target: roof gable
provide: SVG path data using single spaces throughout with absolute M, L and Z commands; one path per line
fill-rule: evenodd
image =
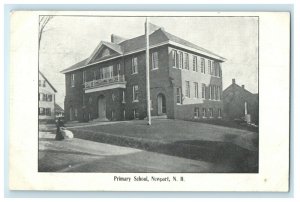
M 100 43 L 93 52 L 90 57 L 86 60 L 85 65 L 92 63 L 99 60 L 108 58 L 114 56 L 118 55 L 122 55 L 123 53 L 122 49 L 120 45 L 104 41 L 101 41 Z
M 53 90 L 56 94 L 57 91 L 49 81 L 43 74 L 43 73 L 39 71 L 39 73 L 49 85 Z

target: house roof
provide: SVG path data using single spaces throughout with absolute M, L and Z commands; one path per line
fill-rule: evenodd
M 57 91 L 49 81 L 44 75 L 41 71 L 39 71 L 40 75 L 44 78 L 49 85 L 54 91 L 56 94 Z
M 252 93 L 246 89 L 242 87 L 235 83 L 232 83 L 232 84 L 228 86 L 224 91 L 223 89 L 223 95 L 224 95 L 228 94 L 226 93 L 232 90 L 238 90 L 249 96 L 253 97 L 254 98 L 258 98 L 258 93 L 254 94 L 255 93 Z
M 119 44 L 103 41 L 101 41 L 97 46 L 90 57 L 75 64 L 68 68 L 60 72 L 65 73 L 82 68 L 91 64 L 92 58 L 94 58 L 98 52 L 100 48 L 104 45 L 122 55 L 129 54 L 132 52 L 141 51 L 145 50 L 146 44 L 145 35 L 141 35 L 134 38 L 123 41 Z M 194 44 L 174 35 L 167 32 L 161 27 L 153 32 L 149 36 L 149 47 L 165 43 L 175 42 L 173 45 L 181 45 L 185 48 L 190 48 L 200 52 L 205 55 L 218 59 L 220 61 L 225 61 L 225 58 L 222 57 L 208 50 Z M 100 59 L 96 62 L 104 61 Z
M 55 111 L 60 112 L 64 112 L 64 111 L 56 102 L 55 104 Z

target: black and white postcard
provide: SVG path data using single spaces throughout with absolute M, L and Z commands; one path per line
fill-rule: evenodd
M 145 191 L 289 191 L 289 104 L 290 42 L 290 14 L 283 12 L 271 13 L 255 12 L 129 12 L 15 11 L 11 15 L 10 77 L 11 81 L 10 189 L 18 190 Z

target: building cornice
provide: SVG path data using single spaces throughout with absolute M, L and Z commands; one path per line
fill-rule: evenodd
M 165 41 L 165 42 L 149 46 L 149 49 L 152 49 L 160 47 L 166 45 L 171 45 L 188 50 L 203 55 L 210 57 L 222 62 L 226 61 L 226 59 L 222 57 L 211 54 L 204 51 L 200 51 L 200 50 L 183 45 L 172 41 Z M 63 70 L 60 72 L 64 74 L 66 73 L 73 72 L 73 71 L 81 69 L 98 64 L 100 64 L 109 61 L 119 58 L 145 51 L 146 49 L 147 48 L 142 48 L 134 51 L 129 52 L 121 55 L 109 58 L 99 61 L 79 67 L 69 70 Z

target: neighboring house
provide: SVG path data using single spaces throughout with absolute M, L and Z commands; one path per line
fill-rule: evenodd
M 131 39 L 125 39 L 115 35 L 111 35 L 111 42 L 101 41 L 90 57 L 62 71 L 65 75 L 66 87 L 65 108 L 65 120 L 72 120 L 87 121 L 92 119 L 107 120 L 121 120 L 143 118 L 147 117 L 146 90 L 146 75 L 145 34 Z M 150 79 L 151 113 L 154 116 L 165 115 L 169 118 L 183 119 L 187 120 L 207 118 L 218 118 L 222 117 L 222 71 L 221 64 L 225 59 L 207 50 L 167 32 L 163 28 L 159 28 L 150 33 L 149 39 L 150 49 Z
M 55 114 L 56 118 L 63 117 L 64 117 L 64 111 L 59 105 L 55 103 Z
M 250 116 L 250 122 L 254 123 L 258 125 L 259 115 L 259 109 L 258 94 L 254 94 L 245 89 L 244 85 L 240 86 L 236 84 L 235 79 L 232 79 L 232 84 L 223 91 L 223 101 L 224 107 L 223 105 L 224 113 L 227 118 L 234 120 L 235 119 L 245 118 L 245 113 Z
M 55 94 L 57 91 L 44 75 L 39 71 L 39 97 L 38 95 L 39 103 L 39 120 L 49 121 L 55 119 Z

